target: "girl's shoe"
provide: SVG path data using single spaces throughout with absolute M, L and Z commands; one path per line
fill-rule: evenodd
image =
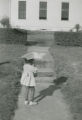
M 28 101 L 26 99 L 24 103 L 26 106 L 28 103 Z
M 39 103 L 30 101 L 29 104 L 30 105 L 37 105 Z

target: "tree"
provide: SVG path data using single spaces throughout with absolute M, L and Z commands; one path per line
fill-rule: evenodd
M 76 32 L 79 32 L 80 28 L 80 25 L 78 24 L 75 25 Z

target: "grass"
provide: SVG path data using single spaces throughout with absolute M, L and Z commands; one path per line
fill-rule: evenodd
M 21 66 L 22 62 L 20 59 L 17 60 L 18 57 L 19 59 L 26 51 L 27 49 L 28 48 L 23 45 L 15 45 L 11 44 L 13 45 L 7 44 L 8 45 L 4 44 L 0 44 L 0 120 L 12 120 L 10 119 L 14 116 L 15 112 L 15 111 L 17 108 L 18 94 L 19 96 L 21 86 L 20 85 L 20 71 L 17 70 L 20 69 L 21 69 L 22 65 Z
M 7 44 L 0 44 L 0 63 L 4 62 L 9 61 L 20 58 L 23 54 L 25 54 L 27 50 L 27 46 L 21 45 Z
M 17 106 L 18 96 L 20 92 L 21 85 L 20 84 L 20 75 L 21 75 L 19 71 L 18 72 L 18 67 L 21 62 L 20 61 L 17 65 L 17 61 L 13 61 L 15 62 L 12 62 L 0 65 L 0 120 L 11 120 L 15 113 L 15 109 L 17 109 Z
M 82 74 L 81 76 L 82 72 L 82 48 L 78 47 L 55 47 L 54 49 L 54 46 L 52 50 L 51 48 L 51 53 L 53 54 L 54 58 L 54 66 L 55 70 L 53 71 L 55 71 L 58 78 L 62 76 L 66 77 L 68 78 L 66 82 L 66 83 L 61 86 L 61 90 L 64 95 L 65 98 L 70 107 L 71 112 L 73 115 L 74 120 L 82 120 Z
M 81 77 L 82 69 L 82 48 L 80 47 L 62 47 L 54 46 L 56 47 L 52 47 L 51 52 L 53 54 L 54 58 L 54 70 L 56 73 L 57 77 L 66 76 L 68 79 L 66 83 L 61 86 L 61 90 L 64 95 L 67 102 L 70 106 L 70 109 L 73 115 L 74 119 L 75 120 L 81 120 L 82 118 L 82 81 L 82 75 Z M 11 118 L 14 114 L 15 110 L 17 107 L 18 93 L 19 95 L 20 89 L 20 81 L 19 83 L 20 77 L 20 71 L 19 73 L 18 68 L 21 69 L 22 65 L 22 61 L 18 60 L 12 61 L 15 58 L 17 58 L 24 54 L 27 50 L 27 47 L 23 45 L 24 46 L 20 45 L 1 44 L 0 47 L 0 62 L 4 62 L 4 64 L 1 64 L 0 67 L 0 104 L 0 120 L 10 120 Z M 13 62 L 7 63 L 5 63 L 5 61 L 9 61 L 9 60 Z
M 74 120 L 81 120 L 82 118 L 82 92 L 81 94 L 82 88 L 82 76 L 81 78 L 76 76 L 74 77 L 69 78 L 67 84 L 62 87 L 62 92 L 64 93 L 65 97 L 68 102 L 69 105 L 70 103 L 70 108 L 71 112 L 73 115 Z

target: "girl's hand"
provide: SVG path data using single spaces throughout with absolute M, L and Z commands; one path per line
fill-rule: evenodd
M 37 67 L 34 67 L 34 73 L 37 73 L 38 71 Z
M 34 73 L 34 77 L 37 77 L 38 74 L 36 73 L 38 72 Z

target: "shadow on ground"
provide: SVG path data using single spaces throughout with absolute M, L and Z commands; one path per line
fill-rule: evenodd
M 43 99 L 48 96 L 52 96 L 55 91 L 55 90 L 60 89 L 61 85 L 66 82 L 68 78 L 66 77 L 60 77 L 60 78 L 53 80 L 53 84 L 51 85 L 47 88 L 40 91 L 38 96 L 37 96 L 33 99 L 38 102 L 42 100 Z
M 6 62 L 1 62 L 0 65 L 9 64 L 11 62 L 9 61 L 4 61 Z

